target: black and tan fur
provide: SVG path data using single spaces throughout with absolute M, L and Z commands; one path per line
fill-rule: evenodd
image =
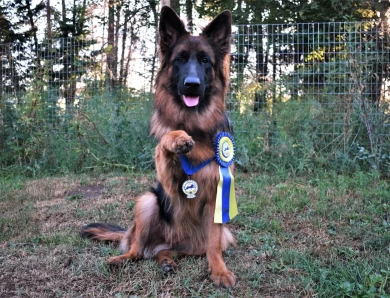
M 227 11 L 221 13 L 203 29 L 201 36 L 192 36 L 185 29 L 184 25 L 174 11 L 167 7 L 163 7 L 159 26 L 160 42 L 160 67 L 156 80 L 155 104 L 151 121 L 151 133 L 159 142 L 155 151 L 158 186 L 136 198 L 135 217 L 132 225 L 127 231 L 119 227 L 105 224 L 91 224 L 84 227 L 81 232 L 83 236 L 99 240 L 108 240 L 119 241 L 123 254 L 109 258 L 108 263 L 119 263 L 128 259 L 156 258 L 165 271 L 171 271 L 176 265 L 172 258 L 173 254 L 186 255 L 206 255 L 209 263 L 210 277 L 217 286 L 232 287 L 236 282 L 236 276 L 228 270 L 221 254 L 230 245 L 236 242 L 226 225 L 214 223 L 214 213 L 219 172 L 217 163 L 213 161 L 191 177 L 200 185 L 195 199 L 187 199 L 181 188 L 184 181 L 188 179 L 181 167 L 179 154 L 185 154 L 192 164 L 197 164 L 215 156 L 213 144 L 216 135 L 222 131 L 230 131 L 230 124 L 224 109 L 224 99 L 227 91 L 229 79 L 229 59 L 231 28 L 231 13 Z M 199 103 L 195 106 L 187 106 L 183 101 L 183 96 L 199 98 Z

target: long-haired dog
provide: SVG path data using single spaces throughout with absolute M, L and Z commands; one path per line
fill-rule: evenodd
M 186 31 L 183 23 L 174 11 L 164 6 L 161 11 L 159 34 L 160 67 L 155 84 L 155 102 L 151 122 L 151 133 L 159 142 L 155 150 L 155 161 L 157 172 L 158 186 L 138 197 L 135 206 L 135 217 L 131 226 L 127 231 L 117 226 L 98 223 L 87 225 L 81 231 L 82 236 L 100 240 L 119 241 L 122 255 L 109 258 L 108 263 L 118 263 L 128 259 L 155 258 L 166 272 L 172 270 L 176 265 L 173 259 L 173 254 L 186 255 L 206 255 L 209 263 L 210 277 L 217 286 L 232 287 L 236 282 L 236 276 L 226 266 L 221 253 L 236 241 L 228 229 L 224 224 L 214 222 L 214 214 L 216 207 L 217 186 L 220 180 L 219 165 L 212 159 L 215 157 L 214 142 L 218 132 L 231 132 L 230 121 L 225 113 L 224 100 L 228 88 L 231 30 L 231 12 L 224 11 L 211 21 L 202 31 L 201 36 L 192 36 Z M 190 176 L 183 170 L 181 156 L 185 156 L 191 165 L 197 165 L 212 160 Z M 189 180 L 197 182 L 197 193 L 195 198 L 189 200 L 183 191 L 185 182 Z M 186 187 L 191 188 L 196 187 L 190 183 Z

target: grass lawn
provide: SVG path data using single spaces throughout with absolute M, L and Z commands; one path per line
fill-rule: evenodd
M 229 249 L 225 254 L 227 265 L 238 276 L 238 285 L 231 290 L 216 288 L 208 278 L 206 257 L 186 257 L 177 261 L 178 269 L 176 273 L 165 275 L 153 260 L 144 260 L 116 267 L 107 265 L 106 260 L 119 252 L 113 244 L 95 243 L 80 238 L 78 232 L 83 225 L 92 222 L 108 222 L 128 227 L 134 212 L 134 197 L 154 185 L 154 174 L 129 174 L 124 176 L 113 173 L 92 176 L 83 175 L 47 178 L 36 180 L 21 178 L 1 178 L 0 183 L 0 297 L 230 297 L 390 297 L 390 259 L 390 183 L 373 174 L 358 173 L 351 177 L 329 173 L 319 173 L 301 177 L 278 175 L 236 173 L 237 194 L 240 214 L 229 225 L 237 239 L 237 246 Z

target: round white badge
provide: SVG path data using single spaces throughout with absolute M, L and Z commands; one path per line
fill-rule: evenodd
M 185 181 L 182 186 L 182 191 L 183 189 L 184 194 L 186 194 L 188 199 L 191 199 L 196 197 L 196 194 L 198 190 L 198 185 L 196 181 L 190 179 Z

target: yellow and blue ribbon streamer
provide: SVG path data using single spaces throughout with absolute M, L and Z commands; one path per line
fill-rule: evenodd
M 234 160 L 235 150 L 234 140 L 231 134 L 226 132 L 222 132 L 217 135 L 215 142 L 216 162 L 220 165 L 219 169 L 220 179 L 217 188 L 216 204 L 214 216 L 214 223 L 226 223 L 238 214 L 235 192 L 234 179 L 230 167 Z
M 220 178 L 217 189 L 216 206 L 214 216 L 214 223 L 225 223 L 232 219 L 238 214 L 236 199 L 235 195 L 234 178 L 231 172 L 229 167 L 224 167 L 220 166 L 219 170 L 220 174 Z

